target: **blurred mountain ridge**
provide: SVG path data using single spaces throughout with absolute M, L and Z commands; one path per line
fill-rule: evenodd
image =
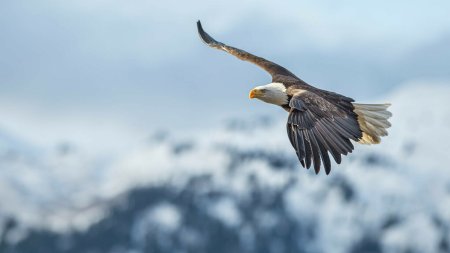
M 220 129 L 202 130 L 195 136 L 181 138 L 171 133 L 156 134 L 145 143 L 118 157 L 107 159 L 88 154 L 68 144 L 63 144 L 34 156 L 24 150 L 33 150 L 31 143 L 15 142 L 14 136 L 0 134 L 2 152 L 10 147 L 18 155 L 0 158 L 0 198 L 5 205 L 0 205 L 0 252 L 359 252 L 448 252 L 450 248 L 450 176 L 448 164 L 450 111 L 450 85 L 444 82 L 419 81 L 405 84 L 380 102 L 391 102 L 393 115 L 390 135 L 382 140 L 382 144 L 370 147 L 357 145 L 355 151 L 344 159 L 340 166 L 334 165 L 330 176 L 301 168 L 285 134 L 285 120 L 266 117 L 231 120 Z

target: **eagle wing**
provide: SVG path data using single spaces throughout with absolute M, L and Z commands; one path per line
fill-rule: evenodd
M 363 136 L 357 120 L 357 116 L 353 111 L 352 99 L 336 94 L 323 94 L 319 91 L 309 91 L 301 89 L 290 89 L 289 93 L 292 95 L 289 106 L 291 107 L 287 124 L 287 131 L 289 139 L 303 167 L 309 168 L 313 162 L 316 174 L 320 171 L 322 161 L 327 175 L 331 169 L 330 159 L 328 153 L 331 153 L 336 163 L 340 164 L 341 160 L 341 155 L 346 155 L 354 149 L 353 145 L 350 140 L 357 141 Z
M 222 50 L 233 55 L 242 60 L 250 62 L 255 64 L 263 69 L 269 73 L 272 77 L 273 81 L 290 79 L 297 80 L 301 80 L 288 70 L 281 66 L 277 64 L 265 59 L 261 57 L 256 56 L 243 50 L 233 47 L 227 45 L 223 43 L 217 41 L 204 31 L 199 20 L 197 23 L 198 32 L 203 42 L 204 42 L 209 46 L 217 49 Z

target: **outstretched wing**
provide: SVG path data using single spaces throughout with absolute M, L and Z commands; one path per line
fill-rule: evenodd
M 362 133 L 358 124 L 357 116 L 353 111 L 352 99 L 336 94 L 332 97 L 328 94 L 322 97 L 320 92 L 309 91 L 298 89 L 291 89 L 292 98 L 289 105 L 291 108 L 288 119 L 287 126 L 287 131 L 289 139 L 297 154 L 298 158 L 303 166 L 309 169 L 313 162 L 316 174 L 320 171 L 322 161 L 327 175 L 331 169 L 330 159 L 328 153 L 331 153 L 336 163 L 340 164 L 341 160 L 341 155 L 346 155 L 354 149 L 353 145 L 350 140 L 358 141 L 362 137 Z
M 204 31 L 199 20 L 197 23 L 198 32 L 202 40 L 209 46 L 217 49 L 222 50 L 233 55 L 242 60 L 251 62 L 257 65 L 268 72 L 272 76 L 273 80 L 276 80 L 282 76 L 287 77 L 298 79 L 297 77 L 285 68 L 263 58 L 256 56 L 245 51 L 240 49 L 229 46 L 223 43 L 217 41 Z

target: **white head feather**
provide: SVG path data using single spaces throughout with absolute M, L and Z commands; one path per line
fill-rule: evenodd
M 271 83 L 269 84 L 255 87 L 254 90 L 260 90 L 262 94 L 259 96 L 257 98 L 265 102 L 277 105 L 286 105 L 288 102 L 288 96 L 286 93 L 286 87 L 281 83 Z

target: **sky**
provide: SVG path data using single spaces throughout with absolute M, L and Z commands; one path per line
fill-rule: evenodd
M 442 0 L 426 1 L 309 1 L 221 1 L 116 1 L 94 0 L 65 1 L 47 0 L 33 2 L 18 0 L 0 1 L 0 130 L 16 135 L 37 145 L 50 146 L 63 142 L 68 142 L 91 150 L 119 150 L 141 141 L 156 131 L 168 131 L 179 134 L 218 127 L 232 117 L 252 117 L 260 115 L 286 117 L 284 111 L 269 105 L 248 99 L 248 91 L 253 87 L 271 82 L 269 76 L 255 66 L 240 61 L 225 53 L 206 47 L 198 38 L 195 22 L 200 19 L 206 31 L 218 40 L 274 61 L 286 67 L 312 85 L 344 94 L 365 102 L 379 101 L 384 95 L 409 82 L 417 80 L 444 81 L 450 79 L 450 20 L 448 16 L 450 2 Z

